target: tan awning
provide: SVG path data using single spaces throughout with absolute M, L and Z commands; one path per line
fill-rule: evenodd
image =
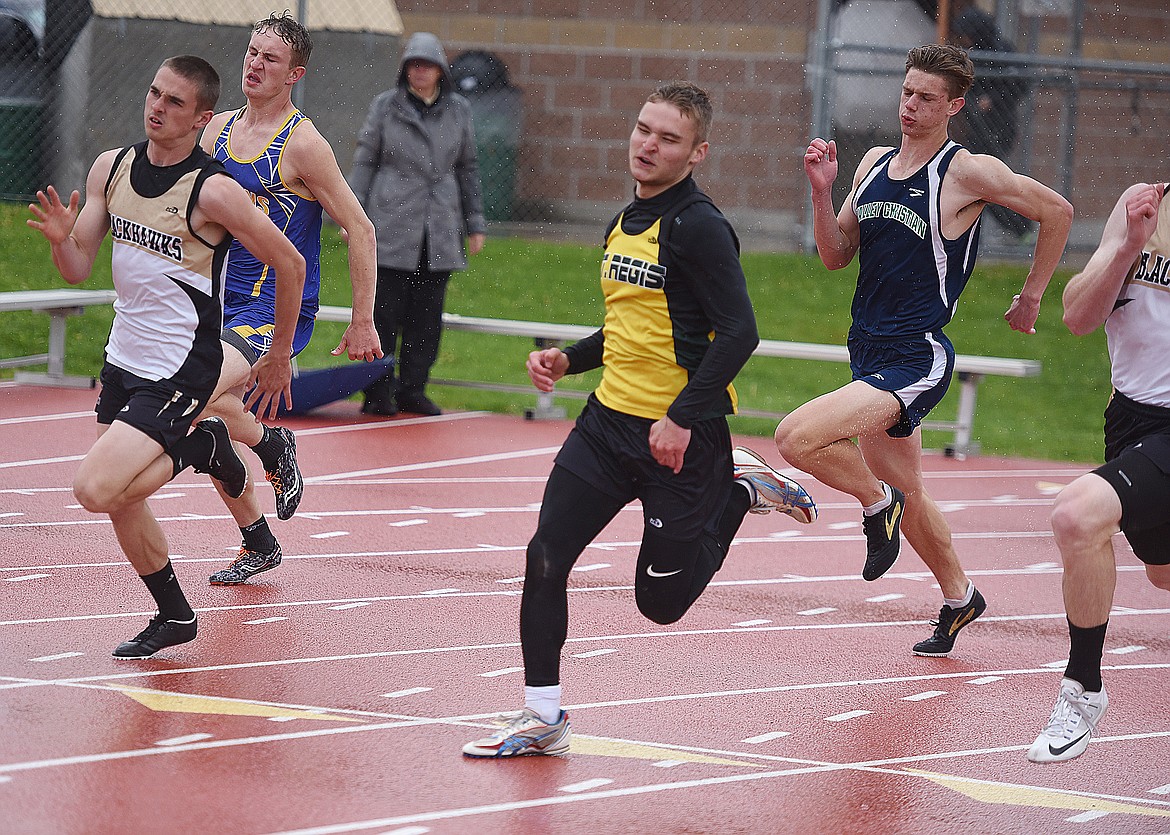
M 276 6 L 269 0 L 203 0 L 199 2 L 167 0 L 92 0 L 94 15 L 105 18 L 131 18 L 161 20 L 177 20 L 190 23 L 250 26 L 256 21 L 267 17 Z M 306 25 L 310 32 L 321 30 L 344 31 L 365 31 L 383 34 L 398 35 L 403 34 L 403 25 L 394 0 L 319 0 L 309 4 Z

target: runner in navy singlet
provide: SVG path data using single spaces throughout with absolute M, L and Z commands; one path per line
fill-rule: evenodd
M 954 350 L 943 330 L 972 271 L 978 246 L 981 211 L 989 204 L 1003 205 L 1040 223 L 1032 265 L 1021 293 L 1013 298 L 1005 318 L 1014 330 L 1032 334 L 1042 296 L 1061 257 L 1072 221 L 1072 207 L 1064 198 L 1033 179 L 1015 173 L 995 157 L 972 154 L 948 139 L 948 123 L 962 108 L 975 71 L 966 53 L 956 47 L 929 45 L 909 50 L 899 112 L 902 140 L 898 148 L 870 148 L 855 171 L 851 193 L 835 215 L 830 191 L 837 174 L 836 144 L 816 137 L 805 152 L 805 170 L 811 183 L 815 237 L 821 261 L 831 270 L 842 269 L 859 255 L 859 278 L 852 306 L 853 324 L 848 338 L 853 381 L 798 408 L 777 426 L 776 441 L 782 456 L 821 481 L 855 497 L 861 504 L 868 551 L 862 577 L 873 581 L 890 569 L 899 554 L 900 529 L 937 579 L 944 599 L 934 634 L 914 646 L 915 655 L 944 656 L 952 650 L 956 634 L 984 611 L 986 603 L 960 566 L 945 519 L 922 487 L 920 422 L 945 394 L 954 365 Z

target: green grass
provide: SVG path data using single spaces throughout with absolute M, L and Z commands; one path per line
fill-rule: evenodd
M 959 353 L 1037 359 L 1044 365 L 1039 378 L 985 378 L 980 387 L 974 434 L 984 453 L 1086 462 L 1100 460 L 1102 412 L 1109 390 L 1108 364 L 1103 333 L 1075 338 L 1060 323 L 1060 293 L 1071 271 L 1060 271 L 1047 292 L 1036 336 L 1013 333 L 1001 316 L 1026 275 L 1026 265 L 987 262 L 978 267 L 947 331 Z M 493 238 L 465 272 L 453 274 L 446 311 L 468 315 L 592 325 L 600 322 L 603 311 L 597 277 L 600 247 L 511 238 Z M 763 338 L 843 344 L 849 323 L 849 305 L 856 277 L 856 267 L 828 273 L 813 255 L 749 253 L 742 258 Z M 840 363 L 753 358 L 736 381 L 742 407 L 785 413 L 848 380 L 848 368 Z M 524 361 L 533 344 L 519 338 L 446 331 L 433 378 L 527 385 Z M 44 240 L 25 225 L 26 207 L 0 203 L 0 290 L 64 287 L 52 264 Z M 95 308 L 69 321 L 68 373 L 96 374 L 112 316 L 110 309 Z M 43 352 L 47 343 L 48 319 L 43 313 L 6 313 L 0 331 L 0 358 Z M 481 409 L 519 413 L 535 404 L 535 393 L 516 394 L 434 385 L 434 399 L 449 409 Z M 334 228 L 324 234 L 322 302 L 346 306 L 350 302 L 344 245 Z M 344 330 L 340 324 L 322 322 L 298 363 L 308 369 L 338 362 L 328 354 Z M 733 432 L 770 437 L 775 420 L 733 417 Z M 108 242 L 86 287 L 110 287 Z M 597 384 L 598 371 L 565 380 L 560 387 L 587 391 Z M 932 416 L 945 420 L 956 415 L 957 383 Z M 950 441 L 949 433 L 927 431 L 925 446 L 938 448 Z M 580 409 L 580 400 L 560 399 L 572 416 Z

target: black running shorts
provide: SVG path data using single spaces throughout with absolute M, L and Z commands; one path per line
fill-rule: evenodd
M 655 529 L 657 535 L 678 542 L 694 542 L 704 531 L 714 535 L 732 488 L 731 438 L 726 419 L 722 417 L 698 422 L 692 426 L 690 443 L 685 454 L 683 469 L 677 474 L 654 460 L 649 447 L 649 430 L 655 421 L 629 415 L 606 408 L 592 394 L 556 458 L 556 463 L 622 503 L 641 499 L 645 524 Z
M 102 387 L 95 408 L 98 424 L 109 425 L 116 419 L 135 427 L 167 449 L 188 433 L 194 420 L 205 406 L 213 392 L 213 387 L 193 392 L 179 391 L 171 380 L 149 381 L 106 361 L 100 376 Z
M 1170 500 L 1170 435 L 1158 435 L 1149 437 L 1126 449 L 1110 461 L 1092 472 L 1103 478 L 1113 487 L 1121 502 L 1122 508 L 1121 528 L 1136 555 L 1144 563 L 1154 565 L 1170 565 L 1170 524 L 1167 520 L 1167 510 Z

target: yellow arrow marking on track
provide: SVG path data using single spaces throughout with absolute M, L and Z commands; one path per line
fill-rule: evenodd
M 1148 807 L 1067 793 L 1050 791 L 1042 788 L 997 784 L 983 781 L 971 780 L 913 769 L 909 771 L 982 802 L 1003 805 L 1025 806 L 1082 811 L 1096 811 L 1157 817 L 1170 817 L 1170 810 Z
M 725 765 L 754 768 L 764 768 L 762 764 L 727 759 L 675 749 L 661 748 L 636 743 L 577 736 L 571 739 L 570 750 L 571 754 L 593 755 L 659 761 L 667 760 L 680 762 Z
M 341 722 L 361 722 L 365 720 L 315 711 L 278 707 L 240 700 L 172 693 L 134 688 L 111 684 L 110 688 L 121 692 L 150 709 L 162 712 L 195 713 L 273 718 L 305 719 Z

